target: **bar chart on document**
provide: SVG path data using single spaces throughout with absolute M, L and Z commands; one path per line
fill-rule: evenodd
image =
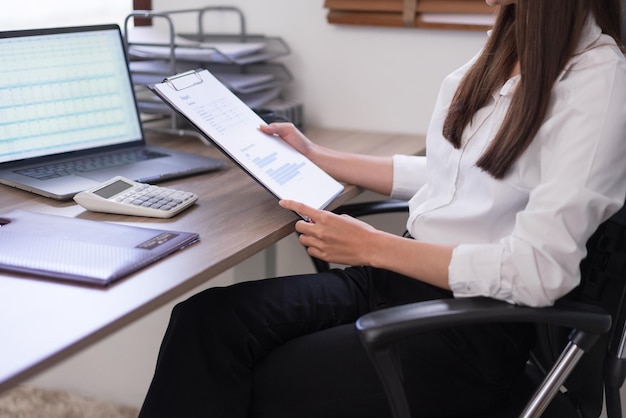
M 259 155 L 254 152 L 259 150 L 254 144 L 252 144 L 242 150 L 247 159 L 248 159 L 260 169 L 266 169 L 266 174 L 272 179 L 280 185 L 283 186 L 297 178 L 301 174 L 299 170 L 305 167 L 305 163 L 302 162 L 298 163 L 282 163 L 281 167 L 273 168 L 266 168 L 278 160 L 278 152 L 273 152 L 267 155 Z
M 161 83 L 154 86 L 157 93 L 211 139 L 219 148 L 279 199 L 290 199 L 299 201 L 316 208 L 323 208 L 343 190 L 343 186 L 310 161 L 279 138 L 265 134 L 257 128 L 265 122 L 206 70 L 186 74 L 187 79 Z

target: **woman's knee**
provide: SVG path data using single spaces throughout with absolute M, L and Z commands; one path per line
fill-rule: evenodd
M 172 310 L 171 317 L 171 321 L 177 323 L 192 324 L 196 324 L 200 327 L 205 328 L 213 323 L 217 325 L 222 321 L 230 305 L 226 301 L 227 288 L 215 287 L 196 294 L 187 299 L 176 304 Z

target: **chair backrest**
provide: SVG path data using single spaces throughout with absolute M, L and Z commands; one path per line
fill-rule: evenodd
M 626 328 L 626 308 L 624 298 L 626 290 L 626 206 L 599 227 L 587 244 L 588 254 L 581 264 L 581 285 L 566 297 L 600 306 L 612 315 L 611 333 L 602 336 L 589 352 L 585 354 L 566 382 L 567 396 L 577 407 L 583 418 L 600 417 L 605 393 L 607 402 L 607 413 L 609 418 L 621 418 L 619 390 L 623 383 L 626 366 L 624 347 Z M 538 341 L 533 353 L 533 359 L 541 366 L 551 364 L 562 350 L 569 331 L 552 327 L 542 327 L 537 330 Z

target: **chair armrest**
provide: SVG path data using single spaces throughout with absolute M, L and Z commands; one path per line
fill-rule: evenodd
M 394 342 L 414 334 L 435 329 L 474 324 L 514 322 L 542 323 L 573 328 L 575 332 L 570 333 L 570 343 L 562 357 L 575 359 L 569 364 L 553 369 L 545 381 L 549 385 L 530 401 L 522 416 L 540 416 L 543 411 L 578 360 L 579 354 L 591 348 L 600 335 L 610 330 L 612 316 L 600 308 L 592 305 L 562 300 L 552 307 L 535 308 L 512 305 L 504 302 L 482 297 L 425 301 L 384 309 L 367 314 L 358 319 L 356 326 L 362 343 L 380 377 L 390 403 L 392 414 L 395 418 L 407 418 L 411 416 L 400 375 L 393 357 L 391 347 Z
M 357 322 L 358 331 L 364 344 L 374 350 L 392 343 L 404 337 L 429 330 L 481 323 L 520 322 L 542 323 L 574 328 L 594 334 L 601 334 L 609 331 L 611 324 L 611 316 L 601 308 L 583 303 L 563 300 L 556 303 L 553 307 L 537 308 L 513 305 L 504 302 L 482 297 L 469 298 L 447 299 L 414 303 L 375 311 L 361 317 Z
M 355 203 L 343 205 L 333 210 L 334 213 L 341 214 L 346 214 L 355 217 L 360 217 L 370 215 L 399 212 L 408 212 L 409 209 L 407 200 L 389 199 L 389 200 L 375 201 Z

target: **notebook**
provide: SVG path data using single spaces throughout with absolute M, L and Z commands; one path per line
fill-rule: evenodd
M 118 175 L 140 182 L 152 182 L 225 168 L 225 161 L 198 156 L 146 144 L 128 66 L 124 44 L 119 25 L 106 25 L 0 32 L 0 183 L 26 190 L 59 200 L 70 200 L 75 194 Z
M 0 270 L 58 279 L 66 281 L 93 284 L 103 286 L 108 285 L 197 241 L 199 237 L 197 233 L 183 232 L 140 227 L 52 215 L 22 210 L 13 210 L 0 215 Z

